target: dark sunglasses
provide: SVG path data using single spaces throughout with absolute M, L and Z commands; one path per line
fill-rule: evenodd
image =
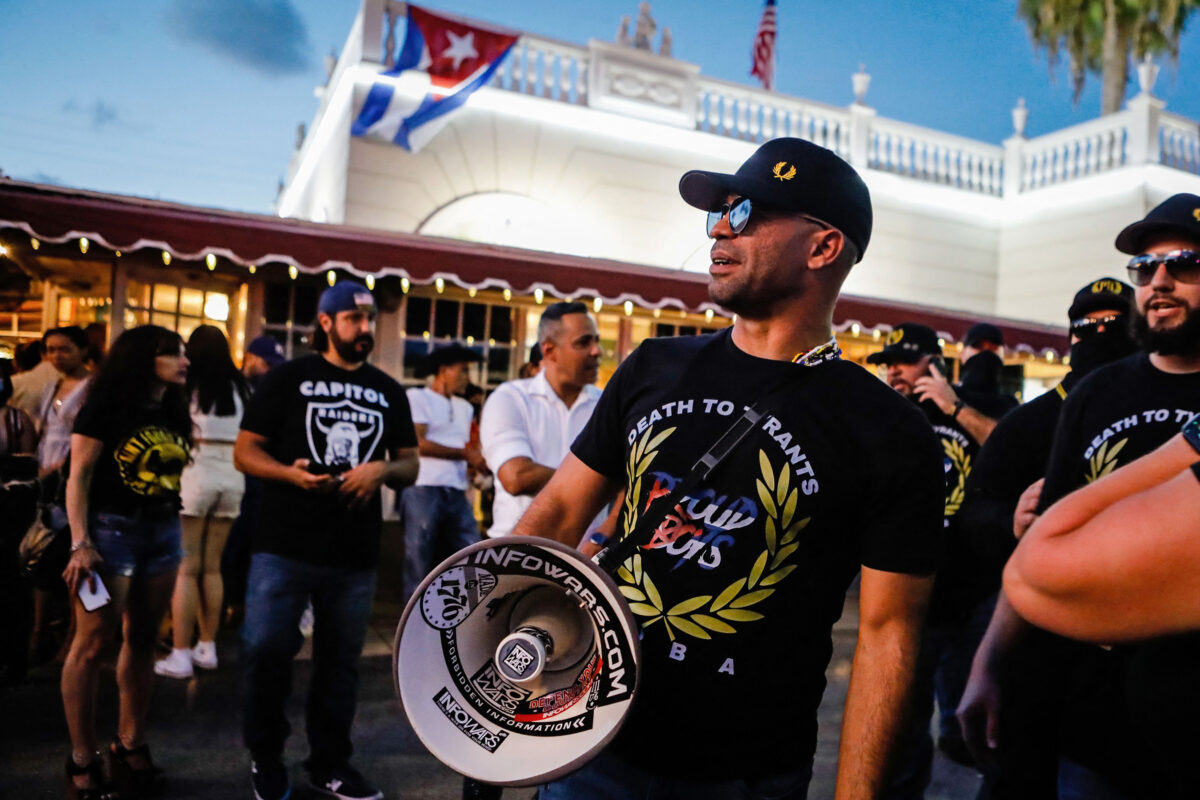
M 1200 254 L 1192 250 L 1177 250 L 1162 254 L 1145 254 L 1134 257 L 1127 266 L 1130 281 L 1137 286 L 1146 286 L 1150 284 L 1161 263 L 1173 279 L 1185 283 L 1200 283 Z
M 717 209 L 707 212 L 706 233 L 711 238 L 715 228 L 722 218 L 728 216 L 728 224 L 733 234 L 737 235 L 742 233 L 747 226 L 754 208 L 750 199 L 745 197 L 738 197 Z M 821 220 L 805 215 L 795 215 L 826 228 L 833 227 Z M 769 209 L 761 205 L 758 209 L 760 215 L 764 215 L 774 213 Z
M 1070 334 L 1081 338 L 1098 331 L 1101 326 L 1108 326 L 1121 323 L 1124 315 L 1118 314 L 1111 315 L 1098 318 L 1083 318 L 1070 321 Z

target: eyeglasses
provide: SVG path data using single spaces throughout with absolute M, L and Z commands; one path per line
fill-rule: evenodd
M 1150 284 L 1160 264 L 1164 266 L 1172 279 L 1185 283 L 1200 283 L 1200 254 L 1192 250 L 1177 250 L 1162 254 L 1148 253 L 1134 257 L 1129 263 L 1127 269 L 1131 282 L 1137 286 L 1146 286 Z
M 715 228 L 722 218 L 728 216 L 728 224 L 733 234 L 737 235 L 742 233 L 748 225 L 753 208 L 752 201 L 746 197 L 738 197 L 728 203 L 723 204 L 720 208 L 708 212 L 706 226 L 706 233 L 711 239 Z M 833 228 L 830 224 L 811 216 L 796 214 L 799 218 L 812 222 L 824 228 Z M 772 213 L 765 207 L 761 205 L 757 208 L 760 215 Z
M 1070 331 L 1071 335 L 1082 338 L 1098 331 L 1101 326 L 1107 326 L 1122 322 L 1123 317 L 1120 313 L 1097 318 L 1083 318 L 1070 321 Z

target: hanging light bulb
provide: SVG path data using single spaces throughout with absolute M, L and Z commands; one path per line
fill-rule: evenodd
M 505 301 L 511 301 L 512 297 L 512 291 L 506 287 L 503 292 L 503 297 Z
M 707 322 L 712 322 L 714 317 L 714 313 L 712 309 L 707 309 L 705 313 L 705 317 Z
M 410 289 L 410 280 L 406 277 L 401 278 L 401 285 L 402 293 L 407 294 Z
M 164 266 L 170 266 L 172 258 L 170 253 L 166 250 L 163 250 L 161 255 Z
M 473 288 L 468 289 L 468 296 L 472 298 L 475 298 L 477 294 L 477 289 Z
M 327 282 L 330 287 L 334 286 L 337 280 L 337 276 L 335 271 L 331 269 L 327 271 L 326 278 Z
M 861 330 L 861 326 L 857 323 L 853 323 L 850 328 L 851 334 L 855 336 L 859 335 Z
M 33 250 L 39 250 L 41 242 L 36 238 L 31 238 L 30 243 Z
M 206 255 L 205 259 L 208 270 L 211 271 L 215 270 L 216 265 L 217 261 L 216 255 L 210 252 Z
M 602 299 L 600 297 L 596 297 L 593 301 L 593 308 L 595 313 L 599 313 L 602 309 L 603 305 Z
M 623 305 L 624 311 L 627 316 L 632 316 L 634 306 L 631 300 L 626 300 Z
M 445 288 L 445 284 L 444 279 L 439 277 L 435 281 L 435 289 L 438 294 L 442 294 Z
M 659 308 L 655 308 L 652 313 L 653 313 L 653 317 L 656 319 L 661 318 L 661 309 Z
M 543 304 L 544 298 L 544 291 L 540 287 L 534 290 L 534 295 L 535 303 L 539 305 Z
M 294 265 L 290 265 L 288 269 L 288 273 L 291 280 L 296 280 L 298 276 L 298 268 Z
M 122 251 L 118 250 L 116 251 L 115 252 L 115 257 L 117 258 L 121 258 L 123 254 L 122 255 Z
M 375 286 L 375 277 L 372 275 L 368 275 L 365 280 L 368 290 L 374 291 Z
M 81 253 L 86 254 L 90 245 L 89 240 L 85 237 L 80 237 L 79 242 L 79 246 Z
M 257 269 L 256 265 L 251 265 L 249 266 L 248 271 L 251 275 L 255 274 Z

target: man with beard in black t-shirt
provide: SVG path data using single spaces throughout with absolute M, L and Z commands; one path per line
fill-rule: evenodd
M 966 484 L 966 497 L 957 519 L 966 544 L 987 573 L 990 587 L 997 588 L 1001 571 L 1019 539 L 1014 534 L 1014 518 L 1023 494 L 1032 487 L 1024 502 L 1029 511 L 1033 511 L 1046 469 L 1063 400 L 1085 374 L 1136 351 L 1127 320 L 1134 289 L 1115 278 L 1101 278 L 1079 289 L 1068 311 L 1071 370 L 1056 387 L 1004 416 L 981 449 Z M 1005 673 L 1005 712 L 998 751 L 985 754 L 980 763 L 985 775 L 979 798 L 991 800 L 1043 800 L 1057 797 L 1057 735 L 1062 687 L 1061 670 L 1052 669 L 1062 646 L 1059 638 L 1037 630 L 1038 645 L 1024 648 L 1020 662 L 1008 664 Z M 1022 513 L 1018 532 L 1023 532 L 1029 521 L 1027 511 Z
M 1078 486 L 1094 481 L 1163 444 L 1200 408 L 1200 270 L 1195 269 L 1200 243 L 1200 196 L 1179 193 L 1150 211 L 1146 218 L 1125 228 L 1115 241 L 1118 250 L 1135 255 L 1128 270 L 1136 289 L 1132 328 L 1144 351 L 1097 370 L 1071 390 L 1064 402 L 1038 507 L 1039 511 Z M 1155 737 L 1175 739 L 1185 727 L 1194 731 L 1200 702 L 1194 691 L 1146 701 L 1147 687 L 1127 685 L 1128 666 L 1148 645 L 1120 646 L 1108 649 L 1082 643 L 1076 647 L 1066 694 L 1058 781 L 1060 798 L 1084 797 L 1125 798 L 1166 796 L 1177 773 L 1191 766 L 1163 763 L 1155 756 Z M 1023 647 L 1031 626 L 1019 617 L 1002 596 L 973 666 L 970 708 L 964 701 L 964 724 L 969 739 L 979 748 L 995 748 L 996 697 L 992 693 L 995 673 L 1016 648 Z M 1157 717 L 1187 724 L 1144 726 L 1139 721 Z M 1194 661 L 1173 663 L 1177 670 L 1195 670 Z
M 900 729 L 938 551 L 943 491 L 940 447 L 918 410 L 859 367 L 840 359 L 830 320 L 841 284 L 868 244 L 872 213 L 867 188 L 852 168 L 832 152 L 800 139 L 767 141 L 734 175 L 695 171 L 683 175 L 679 189 L 686 202 L 707 212 L 712 245 L 709 292 L 714 301 L 738 315 L 732 328 L 713 335 L 646 340 L 616 371 L 570 454 L 515 527 L 514 533 L 551 536 L 576 545 L 590 520 L 620 486 L 627 490 L 620 536 L 634 536 L 640 545 L 614 576 L 643 628 L 640 684 L 630 716 L 613 744 L 582 769 L 541 789 L 542 800 L 606 800 L 613 797 L 804 798 L 816 741 L 816 713 L 831 652 L 831 631 L 852 578 L 861 571 L 859 636 L 844 713 L 837 789 L 839 797 L 877 797 Z M 764 413 L 720 466 L 672 507 L 658 526 L 638 525 L 644 514 L 659 520 L 662 501 L 747 407 L 761 401 Z
M 353 751 L 350 734 L 357 698 L 357 671 L 373 597 L 381 527 L 380 486 L 399 488 L 414 482 L 418 471 L 417 442 L 406 396 L 397 381 L 365 362 L 374 345 L 375 304 L 369 289 L 353 281 L 342 281 L 325 291 L 319 301 L 314 347 L 318 354 L 293 360 L 270 371 L 246 408 L 233 456 L 238 469 L 263 481 L 250 567 L 242 633 L 245 686 L 243 731 L 252 759 L 252 782 L 257 800 L 284 800 L 292 789 L 281 755 L 290 729 L 284 709 L 291 689 L 292 662 L 304 641 L 298 625 L 309 601 L 314 611 L 313 670 L 305 719 L 311 754 L 306 763 L 314 790 L 341 800 L 365 800 L 383 797 L 348 763 Z
M 1000 574 L 989 575 L 966 544 L 956 519 L 965 497 L 965 486 L 981 445 L 995 425 L 995 420 L 979 409 L 983 406 L 998 416 L 1006 406 L 998 393 L 975 395 L 961 385 L 957 390 L 947 382 L 939 337 L 932 327 L 905 321 L 890 333 L 882 350 L 868 357 L 868 363 L 886 365 L 886 381 L 893 389 L 919 406 L 938 438 L 943 452 L 945 491 L 943 523 L 947 537 L 923 635 L 914 684 L 913 709 L 892 780 L 884 796 L 896 800 L 922 797 L 931 777 L 933 750 L 928 723 L 937 699 L 938 747 L 954 760 L 969 762 L 954 713 L 968 675 L 971 659 L 987 625 Z M 995 355 L 979 353 L 973 360 Z

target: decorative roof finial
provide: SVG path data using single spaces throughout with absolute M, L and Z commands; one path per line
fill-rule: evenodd
M 858 72 L 852 75 L 852 85 L 856 103 L 861 105 L 865 104 L 865 99 L 871 80 L 871 75 L 865 71 L 865 64 L 860 63 Z

